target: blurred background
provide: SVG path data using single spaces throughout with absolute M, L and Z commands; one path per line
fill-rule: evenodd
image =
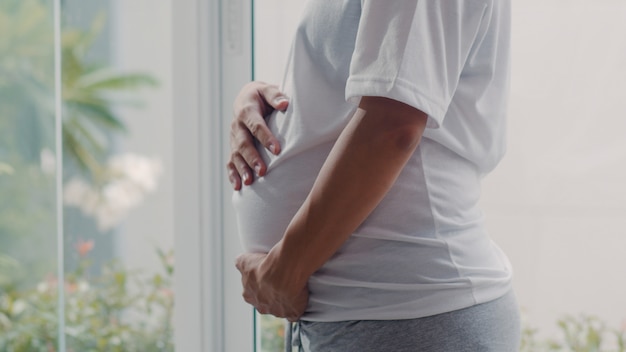
M 173 351 L 173 255 L 171 57 L 170 1 L 126 1 L 64 0 L 57 18 L 52 1 L 36 0 L 1 0 L 0 5 L 0 351 L 53 351 L 64 347 L 69 351 Z M 55 86 L 55 24 L 60 24 L 61 85 Z M 65 341 L 59 341 L 58 326 L 65 326 Z M 62 116 L 55 114 L 55 98 L 61 102 Z M 54 131 L 57 118 L 62 124 L 61 134 Z M 55 147 L 62 138 L 62 159 Z M 63 209 L 56 209 L 59 198 Z
M 57 17 L 51 0 L 0 0 L 0 351 L 175 351 L 174 293 L 175 188 L 175 161 L 185 156 L 176 154 L 173 131 L 182 118 L 173 112 L 174 47 L 173 0 L 63 0 Z M 508 153 L 499 167 L 485 179 L 482 204 L 492 238 L 508 253 L 515 270 L 515 287 L 524 315 L 524 351 L 626 351 L 626 231 L 626 104 L 626 40 L 626 1 L 526 0 L 513 3 L 513 62 Z M 252 29 L 254 79 L 280 84 L 291 38 L 306 0 L 259 0 L 252 2 L 252 17 L 242 17 Z M 283 349 L 284 323 L 279 320 L 248 314 L 235 324 L 256 326 L 254 350 L 272 352 Z M 237 36 L 246 26 L 230 18 L 229 35 Z M 247 55 L 246 43 L 235 42 L 227 51 Z M 228 8 L 236 13 L 246 2 L 232 0 Z M 231 115 L 206 117 L 227 125 Z M 55 48 L 55 24 L 61 24 L 61 40 Z M 55 66 L 55 49 L 61 54 L 61 65 Z M 61 85 L 55 85 L 55 73 L 61 74 Z M 228 238 L 237 238 L 235 233 L 219 233 Z M 223 314 L 232 315 L 228 304 Z M 236 296 L 240 293 L 227 291 L 223 294 Z

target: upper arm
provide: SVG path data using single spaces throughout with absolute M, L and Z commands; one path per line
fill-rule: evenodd
M 423 131 L 427 123 L 428 114 L 410 105 L 393 99 L 377 96 L 365 96 L 360 100 L 359 107 L 367 112 L 367 115 L 374 116 L 380 121 L 381 127 L 391 129 L 400 128 L 413 129 L 417 131 Z
M 393 143 L 400 147 L 401 149 L 412 148 L 420 141 L 427 124 L 428 118 L 428 114 L 420 110 L 402 102 L 384 97 L 370 96 L 366 96 L 361 99 L 359 108 L 365 111 L 363 119 L 363 127 L 369 129 L 376 134 L 389 136 Z

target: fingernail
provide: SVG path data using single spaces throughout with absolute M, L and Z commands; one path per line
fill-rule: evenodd
M 255 164 L 254 167 L 255 172 L 259 177 L 260 175 L 261 169 L 261 165 L 259 164 Z
M 278 97 L 274 100 L 274 104 L 277 105 L 283 102 L 285 102 L 288 100 L 284 97 Z
M 276 146 L 274 144 L 270 144 L 269 146 L 269 150 L 274 154 L 276 154 L 276 150 L 277 150 Z
M 244 173 L 243 176 L 243 181 L 246 182 L 250 179 L 250 175 L 248 173 Z

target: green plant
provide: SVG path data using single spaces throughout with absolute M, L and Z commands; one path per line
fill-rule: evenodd
M 265 352 L 277 352 L 284 351 L 285 337 L 285 319 L 276 318 L 270 315 L 258 315 L 261 343 L 260 351 Z
M 520 351 L 525 352 L 626 352 L 626 331 L 609 327 L 599 318 L 587 315 L 574 316 L 568 315 L 561 319 L 557 323 L 561 336 L 555 340 L 555 338 L 540 340 L 536 329 L 526 326 L 523 331 L 522 338 L 522 343 Z
M 104 17 L 100 16 L 95 20 L 91 30 L 67 29 L 63 32 L 62 59 L 63 63 L 62 68 L 63 77 L 62 96 L 64 112 L 63 117 L 63 141 L 70 155 L 77 164 L 93 176 L 96 183 L 106 176 L 102 166 L 103 158 L 106 151 L 107 140 L 111 133 L 126 133 L 126 127 L 120 118 L 114 114 L 113 107 L 130 103 L 119 99 L 119 93 L 144 87 L 156 85 L 156 80 L 150 76 L 139 73 L 120 73 L 104 65 L 85 63 L 84 56 L 104 24 Z
M 3 0 L 0 4 L 0 138 L 0 156 L 16 151 L 22 158 L 31 162 L 38 162 L 40 151 L 54 146 L 55 82 L 53 19 L 50 3 L 39 0 Z M 156 80 L 151 76 L 140 73 L 121 73 L 102 63 L 87 62 L 86 55 L 105 24 L 105 15 L 97 16 L 90 29 L 64 28 L 62 32 L 61 49 L 62 59 L 62 135 L 65 155 L 72 161 L 97 180 L 100 176 L 101 164 L 107 148 L 107 142 L 113 135 L 126 132 L 124 123 L 114 112 L 114 107 L 130 102 L 119 99 L 119 93 L 156 85 Z
M 14 173 L 15 172 L 14 168 L 10 165 L 9 164 L 0 162 L 0 176 L 5 175 L 10 175 Z
M 153 275 L 146 275 L 136 271 L 129 271 L 115 261 L 106 266 L 100 276 L 89 276 L 90 261 L 86 256 L 91 242 L 82 242 L 76 249 L 84 254 L 78 267 L 67 275 L 63 284 L 68 351 L 93 352 L 114 352 L 173 351 L 173 333 L 171 324 L 173 309 L 172 279 L 174 270 L 171 252 L 158 251 L 164 271 Z M 35 287 L 25 290 L 0 293 L 0 351 L 15 352 L 54 352 L 58 341 L 58 281 L 50 275 Z
M 56 237 L 50 235 L 50 229 L 55 228 L 55 190 L 54 177 L 41 171 L 38 165 L 30 164 L 19 158 L 13 156 L 10 162 L 10 172 L 0 175 L 0 256 L 11 257 L 20 262 L 19 270 L 9 267 L 0 265 L 0 277 L 11 278 L 11 280 L 0 280 L 0 292 L 8 286 L 15 287 L 25 287 L 34 283 L 35 278 L 40 276 L 54 265 L 55 257 L 48 249 L 56 247 Z
M 170 256 L 159 252 L 164 265 L 164 273 L 147 276 L 140 272 L 129 271 L 120 264 L 113 262 L 103 267 L 92 265 L 89 259 L 81 257 L 75 270 L 67 273 L 65 282 L 59 283 L 51 276 L 36 284 L 55 265 L 56 259 L 50 248 L 56 248 L 57 237 L 49 231 L 56 226 L 55 155 L 55 93 L 61 93 L 64 175 L 79 174 L 97 186 L 118 175 L 109 175 L 106 166 L 110 141 L 127 132 L 124 123 L 115 112 L 117 107 L 137 103 L 129 93 L 141 88 L 157 85 L 155 79 L 143 73 L 116 71 L 105 63 L 87 59 L 86 55 L 106 22 L 104 14 L 97 16 L 88 29 L 64 27 L 61 34 L 62 73 L 61 90 L 56 92 L 55 71 L 54 22 L 51 0 L 1 0 L 0 8 L 0 352 L 55 351 L 57 331 L 58 284 L 63 288 L 66 320 L 66 334 L 70 351 L 172 351 L 170 319 L 172 312 L 171 282 L 173 267 L 166 259 Z
M 56 236 L 50 236 L 50 229 L 55 228 L 57 191 L 55 181 L 56 146 L 55 123 L 55 55 L 53 2 L 45 0 L 1 0 L 0 8 L 0 253 L 10 254 L 19 260 L 28 276 L 14 277 L 13 287 L 28 284 L 56 261 L 47 248 L 56 247 Z M 62 132 L 64 183 L 77 174 L 88 182 L 97 186 L 104 184 L 112 177 L 105 168 L 111 140 L 126 133 L 125 125 L 116 113 L 116 107 L 132 104 L 137 105 L 133 93 L 138 89 L 157 85 L 153 76 L 137 72 L 121 72 L 112 68 L 103 60 L 96 62 L 86 56 L 107 21 L 102 13 L 93 20 L 89 29 L 64 26 L 61 35 L 61 74 Z

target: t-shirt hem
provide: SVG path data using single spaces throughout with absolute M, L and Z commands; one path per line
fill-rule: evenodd
M 447 110 L 441 102 L 420 91 L 420 89 L 410 82 L 397 78 L 393 80 L 377 77 L 352 76 L 347 79 L 345 97 L 347 101 L 357 104 L 362 96 L 378 96 L 396 100 L 404 103 L 422 111 L 428 115 L 428 119 L 427 128 L 440 128 Z
M 389 306 L 343 311 L 339 309 L 334 309 L 326 311 L 322 313 L 306 313 L 300 320 L 315 322 L 331 322 L 361 320 L 393 320 L 416 319 L 445 313 L 471 307 L 475 305 L 486 303 L 502 297 L 508 293 L 513 289 L 511 280 L 499 283 L 492 287 L 480 289 L 472 287 L 452 293 L 442 302 L 441 295 L 446 295 L 443 292 L 435 298 L 431 299 L 423 299 Z

